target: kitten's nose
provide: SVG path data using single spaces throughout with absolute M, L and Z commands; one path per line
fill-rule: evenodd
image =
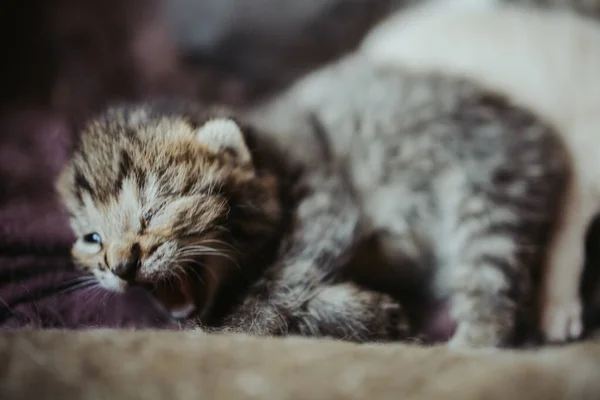
M 126 281 L 130 282 L 135 280 L 136 273 L 140 266 L 140 256 L 141 252 L 139 244 L 135 243 L 132 247 L 128 259 L 120 262 L 113 271 L 115 275 Z
M 126 281 L 130 282 L 134 280 L 138 269 L 138 262 L 132 263 L 134 262 L 124 261 L 120 262 L 114 270 L 114 274 Z

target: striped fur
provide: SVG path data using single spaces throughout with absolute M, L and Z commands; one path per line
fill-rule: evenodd
M 143 258 L 156 244 L 155 236 L 167 241 L 175 253 L 190 237 L 199 242 L 209 231 L 237 252 L 236 264 L 256 279 L 243 290 L 239 301 L 217 321 L 200 312 L 201 322 L 223 329 L 265 335 L 295 334 L 336 337 L 356 341 L 405 339 L 416 332 L 411 319 L 400 305 L 404 289 L 416 283 L 429 296 L 452 303 L 451 313 L 458 325 L 451 343 L 456 346 L 497 346 L 511 343 L 520 312 L 532 302 L 531 277 L 547 246 L 569 176 L 569 159 L 565 148 L 553 130 L 529 112 L 468 82 L 445 76 L 378 67 L 360 55 L 352 55 L 307 76 L 276 99 L 242 114 L 244 130 L 253 163 L 243 162 L 234 150 L 199 143 L 193 134 L 203 123 L 192 123 L 184 113 L 167 113 L 147 107 L 112 111 L 90 124 L 73 159 L 59 180 L 59 188 L 72 215 L 73 228 L 80 238 L 73 248 L 76 261 L 102 279 L 113 279 L 112 247 L 123 248 L 122 259 L 138 244 L 143 268 L 147 264 L 160 275 L 176 269 L 170 257 L 161 262 Z M 355 265 L 356 250 L 365 242 L 374 242 L 382 257 Z M 105 247 L 92 250 L 82 241 L 91 232 L 102 233 Z M 232 287 L 225 283 L 241 274 L 230 267 L 211 288 Z M 194 291 L 195 304 L 202 310 L 211 305 L 206 295 Z M 214 295 L 216 308 L 227 297 Z M 163 278 L 148 279 L 155 284 Z
M 354 309 L 344 321 L 323 317 L 313 303 L 326 288 L 337 288 L 358 272 L 345 267 L 357 245 L 372 238 L 384 255 L 385 267 L 374 256 L 357 270 L 372 285 L 402 297 L 402 287 L 416 285 L 439 301 L 451 300 L 451 312 L 458 325 L 451 343 L 457 347 L 510 345 L 519 315 L 534 300 L 531 279 L 547 245 L 569 175 L 569 160 L 564 146 L 550 126 L 504 98 L 482 90 L 468 82 L 434 74 L 418 74 L 398 69 L 379 68 L 359 55 L 353 55 L 308 76 L 278 98 L 249 112 L 248 117 L 263 133 L 273 132 L 272 139 L 287 152 L 287 162 L 310 166 L 302 180 L 304 187 L 295 216 L 296 230 L 286 239 L 276 262 L 229 320 L 230 325 L 260 333 L 295 329 L 301 321 L 308 333 L 321 333 L 340 323 L 359 322 L 363 314 Z M 341 295 L 336 308 L 344 310 L 351 302 Z M 330 143 L 327 153 L 317 150 L 324 142 Z
M 509 98 L 516 103 L 534 112 L 551 123 L 563 137 L 571 155 L 574 168 L 574 178 L 569 186 L 560 229 L 555 235 L 546 266 L 541 303 L 541 325 L 544 336 L 552 342 L 578 338 L 582 332 L 582 307 L 579 290 L 584 260 L 584 243 L 587 229 L 599 210 L 598 143 L 600 91 L 597 77 L 600 66 L 600 26 L 589 15 L 597 16 L 600 6 L 598 0 L 582 0 L 526 1 L 530 3 L 569 5 L 580 11 L 588 11 L 586 17 L 564 10 L 507 6 L 498 0 L 475 1 L 469 0 L 436 0 L 425 2 L 422 8 L 392 17 L 367 37 L 362 50 L 375 64 L 451 74 L 470 79 Z

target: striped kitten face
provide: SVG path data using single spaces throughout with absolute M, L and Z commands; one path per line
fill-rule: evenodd
M 275 177 L 256 172 L 239 124 L 228 118 L 208 118 L 202 123 L 195 123 L 184 116 L 160 114 L 144 106 L 125 109 L 113 109 L 89 124 L 82 134 L 78 148 L 59 178 L 57 188 L 70 215 L 71 225 L 77 237 L 71 252 L 78 267 L 92 273 L 106 289 L 120 291 L 137 284 L 148 286 L 175 317 L 186 317 L 194 311 L 207 310 L 222 280 L 241 266 L 252 251 L 258 251 L 265 239 L 273 235 L 281 218 Z

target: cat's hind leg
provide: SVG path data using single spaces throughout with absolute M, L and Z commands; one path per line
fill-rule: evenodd
M 531 286 L 532 268 L 536 261 L 541 256 L 552 219 L 551 214 L 553 200 L 549 200 L 543 183 L 536 187 L 535 181 L 517 175 L 503 177 L 503 187 L 465 184 L 459 190 L 447 191 L 456 195 L 441 198 L 439 229 L 440 237 L 436 240 L 438 267 L 435 283 L 439 292 L 449 296 L 451 303 L 451 313 L 458 326 L 448 345 L 458 348 L 509 346 L 514 334 L 518 313 L 522 307 L 531 306 L 533 295 Z
M 396 341 L 408 338 L 411 332 L 408 321 L 403 309 L 398 301 L 386 294 L 364 289 L 351 282 L 328 284 L 320 282 L 316 285 L 294 285 L 283 289 L 279 289 L 266 299 L 262 296 L 250 294 L 241 307 L 228 318 L 224 326 L 225 330 L 266 336 L 295 335 L 318 337 L 329 337 L 358 342 L 375 341 Z M 255 288 L 262 285 L 271 286 L 272 282 L 258 282 Z
M 302 286 L 289 287 L 285 293 L 276 293 L 269 302 L 264 302 L 260 297 L 254 298 L 250 297 L 245 303 L 246 310 L 261 310 L 258 314 L 241 311 L 234 314 L 229 320 L 227 326 L 237 331 L 261 335 L 296 335 L 316 337 L 328 337 L 357 342 L 376 341 L 395 341 L 407 338 L 410 332 L 408 321 L 399 302 L 388 295 L 364 289 L 350 282 L 335 284 L 320 284 L 316 287 Z

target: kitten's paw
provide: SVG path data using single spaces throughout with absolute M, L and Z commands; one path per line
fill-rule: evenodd
M 407 338 L 410 331 L 409 324 L 403 309 L 397 300 L 388 295 L 383 294 L 380 298 L 379 309 L 382 315 L 380 319 L 383 323 L 382 326 L 385 333 L 381 333 L 387 340 L 401 340 Z
M 357 342 L 374 341 L 393 341 L 405 339 L 409 332 L 408 320 L 400 303 L 389 295 L 364 289 L 352 283 L 342 283 L 322 288 L 305 306 L 306 311 L 302 312 L 303 316 L 296 321 L 300 329 L 300 333 L 312 336 L 316 334 L 335 337 Z
M 581 300 L 578 298 L 567 299 L 562 299 L 559 301 L 549 301 L 542 310 L 541 327 L 542 333 L 546 341 L 557 343 L 579 338 L 583 334 L 582 311 Z
M 471 352 L 476 350 L 480 353 L 482 350 L 489 351 L 495 351 L 502 343 L 502 336 L 496 327 L 488 324 L 481 324 L 470 322 L 461 322 L 457 327 L 456 331 L 453 336 L 447 344 L 451 349 Z

